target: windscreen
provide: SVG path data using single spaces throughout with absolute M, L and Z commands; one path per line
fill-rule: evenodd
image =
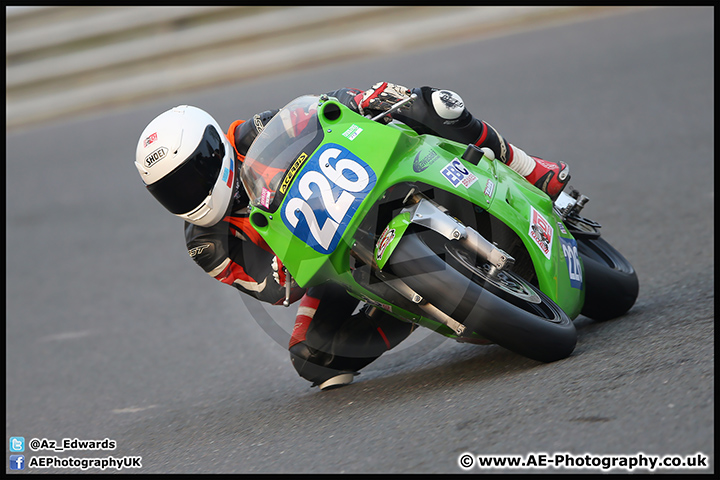
M 294 100 L 280 110 L 258 135 L 248 151 L 241 169 L 241 179 L 249 196 L 251 204 L 272 212 L 277 208 L 287 190 L 288 185 L 306 158 L 309 157 L 322 140 L 322 131 L 317 115 L 319 96 L 303 96 Z

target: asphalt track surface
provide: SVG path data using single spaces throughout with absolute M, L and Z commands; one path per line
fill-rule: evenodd
M 714 473 L 714 219 L 713 12 L 711 8 L 658 8 L 495 36 L 308 69 L 239 85 L 155 101 L 7 135 L 6 184 L 6 437 L 116 440 L 113 451 L 24 452 L 27 460 L 40 455 L 83 458 L 142 456 L 142 473 L 461 473 L 459 455 L 558 453 L 606 455 L 708 455 L 708 469 L 665 471 Z M 278 107 L 299 94 L 350 86 L 365 87 L 381 79 L 412 86 L 427 84 L 460 91 L 469 109 L 529 153 L 570 163 L 573 184 L 591 199 L 584 213 L 602 223 L 604 236 L 634 264 L 641 282 L 640 298 L 627 316 L 602 323 L 578 318 L 579 343 L 571 358 L 548 365 L 531 361 L 494 346 L 471 346 L 419 332 L 363 371 L 351 386 L 325 392 L 311 388 L 290 366 L 283 335 L 292 328 L 293 308 L 262 307 L 207 276 L 186 255 L 181 222 L 165 212 L 142 187 L 132 162 L 136 140 L 148 120 L 175 103 L 193 103 L 214 113 L 222 125 L 265 109 Z M 49 468 L 32 472 L 83 472 L 78 469 Z M 549 471 L 526 469 L 488 471 L 508 473 Z M 598 474 L 598 468 L 568 471 Z

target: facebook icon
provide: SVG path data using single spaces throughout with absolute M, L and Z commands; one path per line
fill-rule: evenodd
M 10 469 L 13 470 L 23 470 L 24 468 L 25 461 L 24 459 L 24 455 L 10 455 Z

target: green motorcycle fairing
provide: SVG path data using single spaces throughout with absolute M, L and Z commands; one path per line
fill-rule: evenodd
M 465 218 L 474 209 L 505 225 L 521 241 L 540 289 L 574 319 L 579 314 L 584 298 L 584 285 L 576 241 L 564 226 L 549 197 L 502 163 L 483 157 L 476 166 L 462 159 L 465 145 L 429 135 L 419 135 L 401 123 L 382 124 L 359 115 L 335 100 L 316 96 L 303 96 L 292 101 L 269 122 L 248 151 L 241 172 L 241 179 L 250 197 L 250 222 L 279 258 L 300 286 L 307 287 L 330 281 L 343 285 L 353 296 L 384 308 L 399 318 L 428 323 L 431 328 L 448 336 L 454 336 L 435 321 L 423 319 L 411 307 L 378 295 L 379 290 L 357 280 L 354 251 L 364 242 L 373 257 L 373 269 L 380 271 L 410 224 L 409 215 L 394 212 L 390 219 L 378 214 L 378 207 L 407 186 L 420 184 L 425 188 L 460 205 L 457 216 Z

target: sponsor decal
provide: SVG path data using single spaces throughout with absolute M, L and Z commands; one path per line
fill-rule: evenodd
M 440 158 L 440 155 L 434 151 L 431 151 L 421 159 L 420 157 L 420 153 L 416 154 L 416 155 L 413 161 L 413 168 L 414 172 L 419 173 L 425 170 L 434 163 L 438 159 Z
M 491 198 L 494 192 L 495 185 L 493 181 L 489 179 L 488 178 L 484 192 L 485 195 Z
M 460 116 L 464 108 L 464 105 L 460 97 L 455 92 L 444 90 L 437 90 L 432 93 L 432 98 L 433 106 L 436 112 L 443 120 L 443 125 L 452 125 L 458 122 Z
M 464 108 L 464 104 L 459 96 L 455 93 L 451 91 L 441 90 L 437 93 L 439 93 L 439 98 L 444 105 L 450 110 L 461 110 Z
M 169 150 L 165 147 L 160 147 L 144 158 L 144 163 L 147 168 L 151 167 L 166 156 Z
M 557 165 L 551 162 L 546 161 L 542 159 L 534 157 L 536 158 L 533 159 L 543 167 L 548 170 L 553 170 L 557 168 Z
M 456 189 L 461 183 L 466 189 L 477 181 L 477 177 L 466 169 L 464 165 L 456 158 L 440 171 L 442 174 Z
M 211 244 L 204 244 L 199 246 L 198 246 L 188 250 L 188 254 L 193 258 L 201 253 L 208 248 L 211 247 Z
M 380 239 L 378 241 L 376 246 L 377 250 L 376 258 L 378 262 L 382 260 L 385 250 L 390 243 L 394 240 L 396 231 L 388 227 L 386 227 L 381 235 Z
M 346 137 L 347 139 L 351 141 L 355 139 L 363 130 L 363 129 L 354 124 L 352 126 L 345 131 L 342 135 Z
M 274 196 L 272 191 L 264 187 L 263 187 L 261 192 L 260 203 L 263 207 L 268 208 L 271 203 Z
M 289 185 L 292 181 L 296 174 L 307 158 L 307 154 L 303 152 L 298 157 L 293 164 L 288 170 L 280 186 L 279 191 L 283 194 L 285 194 Z
M 567 235 L 568 233 L 566 229 L 565 228 L 564 224 L 561 222 L 557 222 L 558 228 L 561 233 Z
M 553 240 L 553 229 L 550 223 L 536 210 L 531 205 L 530 226 L 528 234 L 546 257 L 550 258 Z
M 258 134 L 262 133 L 265 127 L 263 123 L 259 114 L 255 114 L 253 117 L 253 123 Z
M 565 257 L 568 268 L 570 283 L 572 288 L 581 289 L 583 284 L 582 273 L 582 269 L 579 257 L 576 240 L 560 237 L 563 253 Z
M 234 161 L 231 157 L 230 162 L 230 166 L 228 170 L 229 171 L 227 179 L 223 179 L 226 180 L 226 184 L 228 188 L 232 188 L 233 179 L 234 175 Z
M 157 140 L 157 134 L 156 132 L 145 138 L 144 143 L 144 147 L 148 147 L 151 144 Z

